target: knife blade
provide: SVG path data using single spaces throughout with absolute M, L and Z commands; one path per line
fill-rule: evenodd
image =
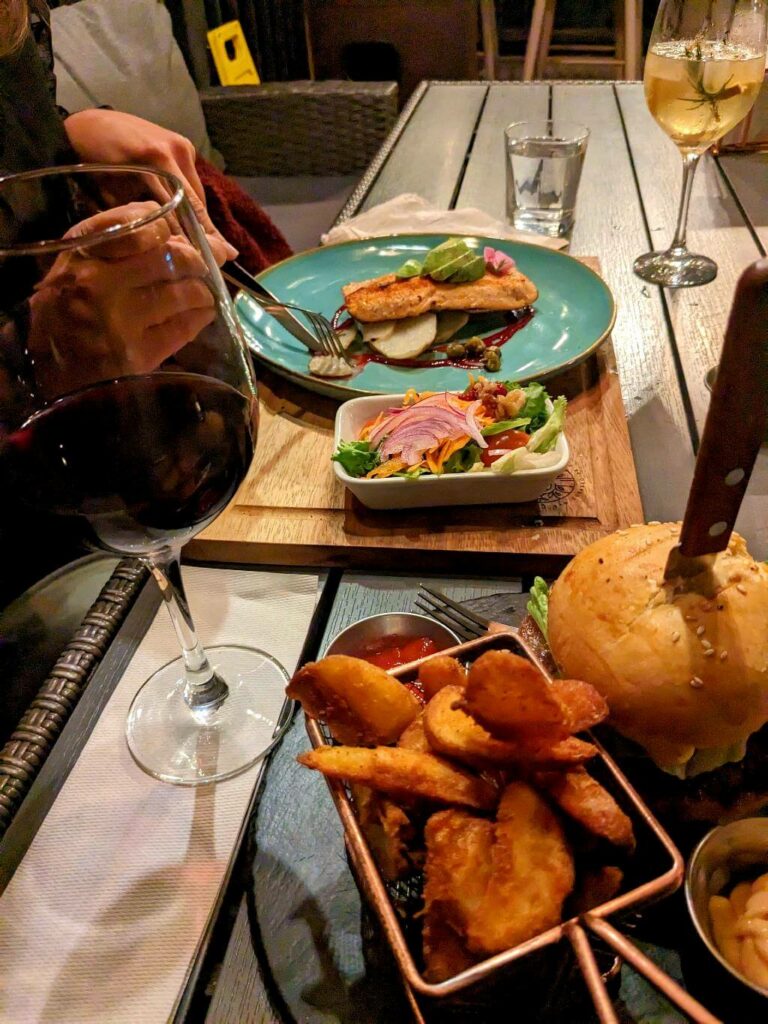
M 222 276 L 233 285 L 247 292 L 253 299 L 282 325 L 288 332 L 313 353 L 323 353 L 322 347 L 318 341 L 293 313 L 280 304 L 280 300 L 236 262 L 232 261 L 221 268 Z
M 708 570 L 715 554 L 727 548 L 759 450 L 768 429 L 768 259 L 762 259 L 749 266 L 738 281 L 728 322 L 721 356 L 678 544 L 670 553 L 664 578 L 695 576 Z

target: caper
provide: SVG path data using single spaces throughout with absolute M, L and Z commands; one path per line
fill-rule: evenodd
M 449 358 L 456 359 L 464 358 L 466 354 L 466 346 L 460 342 L 452 342 L 447 346 L 446 353 Z
M 466 341 L 465 345 L 467 354 L 479 359 L 485 355 L 486 347 L 482 339 L 478 337 L 472 337 Z
M 499 370 L 501 366 L 501 356 L 498 348 L 490 347 L 485 350 L 483 361 L 485 369 L 491 372 L 494 372 Z

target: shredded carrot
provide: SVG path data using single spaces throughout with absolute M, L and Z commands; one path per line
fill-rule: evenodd
M 401 457 L 392 457 L 373 470 L 366 474 L 366 478 L 372 479 L 381 478 L 385 478 L 408 468 L 406 463 Z
M 359 436 L 359 440 L 367 440 L 370 434 L 383 420 L 387 414 L 385 411 L 381 411 L 371 420 L 365 423 L 361 429 Z

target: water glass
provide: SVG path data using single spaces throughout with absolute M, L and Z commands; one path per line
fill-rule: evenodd
M 507 218 L 516 228 L 556 237 L 567 234 L 573 226 L 577 193 L 590 130 L 581 125 L 556 119 L 512 123 L 504 131 L 507 192 Z

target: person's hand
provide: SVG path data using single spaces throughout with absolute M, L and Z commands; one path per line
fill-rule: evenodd
M 29 331 L 27 346 L 34 369 L 37 388 L 47 400 L 97 381 L 125 375 L 149 373 L 194 338 L 215 319 L 214 297 L 204 280 L 208 270 L 200 253 L 184 238 L 172 234 L 167 220 L 160 218 L 131 233 L 82 250 L 74 249 L 60 254 L 29 299 Z M 132 203 L 96 215 L 72 227 L 64 238 L 85 236 L 120 223 L 136 220 L 159 207 L 155 202 Z
M 214 257 L 219 265 L 237 256 L 237 250 L 227 242 L 213 224 L 207 211 L 204 190 L 195 167 L 195 149 L 191 142 L 182 136 L 138 117 L 117 111 L 98 109 L 88 109 L 68 116 L 64 122 L 65 131 L 74 150 L 85 163 L 131 164 L 151 167 L 171 173 L 181 180 L 191 205 L 207 236 Z

